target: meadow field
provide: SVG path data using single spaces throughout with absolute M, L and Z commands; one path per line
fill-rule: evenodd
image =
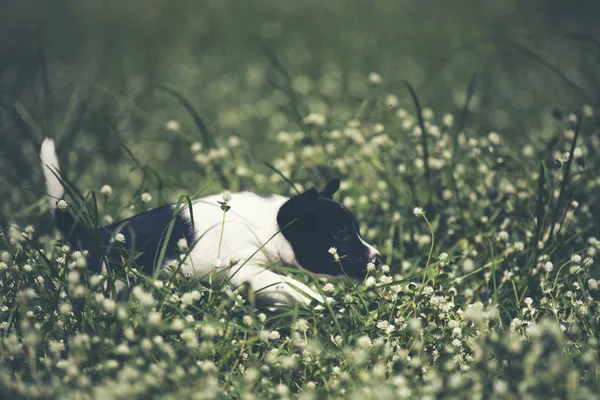
M 259 0 L 83 2 L 60 0 L 54 2 L 26 1 L 0 4 L 0 304 L 0 397 L 7 399 L 267 398 L 432 399 L 593 399 L 600 394 L 600 259 L 600 29 L 595 21 L 600 9 L 594 2 L 441 2 L 327 0 L 302 2 Z M 132 260 L 123 260 L 123 270 L 96 275 L 86 269 L 85 254 L 64 244 L 51 219 L 38 154 L 43 137 L 54 138 L 70 195 L 65 199 L 87 224 L 107 224 L 166 203 L 181 203 L 210 194 L 243 191 L 290 196 L 339 176 L 343 183 L 335 198 L 358 214 L 364 237 L 381 251 L 384 261 L 361 282 L 315 275 L 273 264 L 270 268 L 293 275 L 326 297 L 323 305 L 260 308 L 245 287 L 224 291 L 225 282 L 211 283 L 181 273 L 160 279 L 138 272 Z M 115 279 L 128 281 L 128 291 L 116 292 Z

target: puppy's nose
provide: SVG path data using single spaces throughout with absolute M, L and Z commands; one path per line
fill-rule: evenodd
M 372 262 L 377 266 L 379 266 L 383 264 L 384 263 L 384 259 L 378 251 L 374 257 Z
M 377 250 L 373 249 L 369 252 L 369 253 L 362 257 L 362 259 L 366 261 L 368 263 L 372 263 L 376 265 L 380 265 L 383 259 L 383 258 Z

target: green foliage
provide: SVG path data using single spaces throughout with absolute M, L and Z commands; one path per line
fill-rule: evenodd
M 107 397 L 161 394 L 171 397 L 325 396 L 416 397 L 425 396 L 522 398 L 542 396 L 584 398 L 598 392 L 599 275 L 593 261 L 600 246 L 594 224 L 598 194 L 598 161 L 585 157 L 600 150 L 599 142 L 587 133 L 595 128 L 588 106 L 584 116 L 573 115 L 558 125 L 551 151 L 536 147 L 512 148 L 498 132 L 473 137 L 465 130 L 457 131 L 454 116 L 423 108 L 416 115 L 375 95 L 375 104 L 364 118 L 333 122 L 316 113 L 304 116 L 302 130 L 280 132 L 269 145 L 278 150 L 270 163 L 271 175 L 256 173 L 243 161 L 244 139 L 234 137 L 215 138 L 216 148 L 209 150 L 197 143 L 179 157 L 194 158 L 203 171 L 221 171 L 233 188 L 260 187 L 271 182 L 293 193 L 336 176 L 343 178 L 338 199 L 358 213 L 366 238 L 381 249 L 387 261 L 359 285 L 288 270 L 334 301 L 322 307 L 263 309 L 252 306 L 255 298 L 239 287 L 229 296 L 222 289 L 228 282 L 207 284 L 173 269 L 174 275 L 165 281 L 139 274 L 129 260 L 123 260 L 123 270 L 94 276 L 87 271 L 81 253 L 59 243 L 53 235 L 38 236 L 32 226 L 21 229 L 14 224 L 4 231 L 0 266 L 1 300 L 0 384 L 4 392 L 26 397 Z M 153 205 L 152 195 L 144 191 L 131 197 L 104 187 L 99 202 L 93 191 L 84 196 L 65 180 L 72 194 L 69 205 L 102 221 L 112 221 L 114 215 L 135 213 Z M 119 294 L 114 287 L 116 279 L 123 279 L 130 288 Z M 428 169 L 424 166 L 424 143 L 428 143 Z M 181 196 L 177 203 L 184 207 L 191 199 Z
M 569 32 L 563 35 L 495 36 L 503 18 L 491 12 L 478 20 L 455 12 L 456 4 L 431 9 L 408 1 L 377 1 L 365 8 L 351 2 L 284 2 L 241 3 L 236 8 L 224 1 L 184 3 L 124 2 L 118 9 L 63 0 L 40 6 L 37 27 L 49 39 L 31 46 L 24 37 L 0 65 L 0 120 L 2 128 L 0 191 L 0 391 L 6 398 L 140 398 L 150 396 L 173 398 L 590 398 L 599 393 L 600 274 L 596 265 L 600 242 L 600 148 L 596 86 L 599 42 L 593 35 Z M 329 297 L 327 304 L 308 307 L 261 308 L 257 296 L 217 278 L 226 271 L 217 248 L 211 250 L 221 270 L 208 281 L 185 275 L 176 264 L 169 277 L 141 275 L 127 258 L 121 270 L 95 275 L 87 271 L 83 254 L 65 246 L 50 226 L 37 154 L 43 136 L 56 138 L 69 205 L 85 225 L 107 224 L 169 201 L 185 208 L 194 198 L 227 190 L 293 194 L 339 176 L 343 182 L 336 198 L 357 213 L 366 239 L 380 250 L 386 262 L 359 284 L 343 279 L 329 279 L 274 265 Z M 555 28 L 551 6 L 542 11 L 517 2 L 507 8 L 534 26 Z M 596 13 L 571 10 L 583 27 Z M 63 10 L 72 12 L 72 26 L 61 30 Z M 33 17 L 14 6 L 13 21 Z M 129 289 L 118 293 L 116 281 L 123 280 Z M 222 212 L 235 212 L 224 198 Z M 165 249 L 156 249 L 157 260 L 163 260 Z

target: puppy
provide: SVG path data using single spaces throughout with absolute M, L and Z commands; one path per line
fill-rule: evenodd
M 315 273 L 335 276 L 344 275 L 357 279 L 365 278 L 368 263 L 375 262 L 379 254 L 377 250 L 362 239 L 356 217 L 350 210 L 331 198 L 341 185 L 338 179 L 331 180 L 320 192 L 313 188 L 290 198 L 277 195 L 263 196 L 248 192 L 234 193 L 227 200 L 228 210 L 223 224 L 223 195 L 214 195 L 193 200 L 190 211 L 189 206 L 164 205 L 110 225 L 89 229 L 81 223 L 82 213 L 77 213 L 63 201 L 65 190 L 60 177 L 60 170 L 53 140 L 46 138 L 42 145 L 40 155 L 50 201 L 50 209 L 65 241 L 75 248 L 87 251 L 87 267 L 96 272 L 114 270 L 130 259 L 140 271 L 151 274 L 156 267 L 168 274 L 178 267 L 183 274 L 206 277 L 210 274 L 225 275 L 235 287 L 247 282 L 260 301 L 270 305 L 302 303 L 307 305 L 312 299 L 323 300 L 320 295 L 299 281 L 273 272 L 266 266 L 275 264 L 297 267 Z M 342 258 L 338 263 L 328 251 L 331 247 L 335 247 Z M 186 245 L 189 249 L 183 252 L 188 255 L 182 261 L 180 256 Z M 162 265 L 156 265 L 162 252 Z

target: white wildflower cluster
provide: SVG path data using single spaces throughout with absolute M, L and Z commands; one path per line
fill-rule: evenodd
M 308 125 L 312 125 L 320 127 L 322 127 L 326 125 L 327 121 L 325 116 L 321 114 L 317 113 L 310 113 L 305 117 L 303 118 L 303 122 Z
M 339 262 L 341 259 L 337 252 L 337 248 L 333 247 L 331 247 L 328 251 L 333 257 L 336 262 Z
M 102 195 L 108 197 L 112 195 L 113 191 L 112 187 L 108 185 L 103 185 L 100 191 L 100 192 Z

